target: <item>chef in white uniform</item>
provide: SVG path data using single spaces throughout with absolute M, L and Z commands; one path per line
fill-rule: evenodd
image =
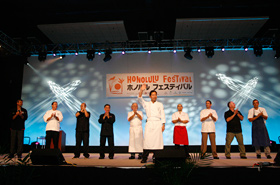
M 142 158 L 143 148 L 143 132 L 142 123 L 143 115 L 142 111 L 138 111 L 138 105 L 137 103 L 133 103 L 131 106 L 132 111 L 128 113 L 128 117 L 127 118 L 130 123 L 129 136 L 129 148 L 128 150 L 130 154 L 131 152 L 131 157 L 128 158 L 130 159 L 135 159 L 135 153 L 139 153 L 138 159 L 140 159 Z
M 164 146 L 163 145 L 163 135 L 162 133 L 165 129 L 165 115 L 163 105 L 162 103 L 156 101 L 157 99 L 157 92 L 153 90 L 149 93 L 149 95 L 151 99 L 151 101 L 147 102 L 143 99 L 142 94 L 143 92 L 146 88 L 146 84 L 143 84 L 140 90 L 140 92 L 138 98 L 139 103 L 142 105 L 146 112 L 147 117 L 147 121 L 145 126 L 144 139 L 144 143 L 143 150 L 144 148 L 143 157 L 141 163 L 145 163 L 151 150 L 162 150 Z
M 202 160 L 205 156 L 205 155 L 207 148 L 207 142 L 208 134 L 210 139 L 211 145 L 212 154 L 214 159 L 219 159 L 219 158 L 216 151 L 216 145 L 215 136 L 216 138 L 215 131 L 215 123 L 218 119 L 218 116 L 215 110 L 213 109 L 211 109 L 212 103 L 210 100 L 207 100 L 206 103 L 206 109 L 203 109 L 200 113 L 200 119 L 202 123 L 202 127 L 201 132 L 202 136 L 201 149 L 201 156 Z

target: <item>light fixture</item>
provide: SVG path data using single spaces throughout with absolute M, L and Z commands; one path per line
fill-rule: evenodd
M 46 52 L 39 52 L 38 56 L 38 60 L 41 62 L 46 60 L 47 54 Z
M 101 56 L 101 51 L 99 50 L 98 52 L 98 56 Z
M 214 47 L 206 47 L 205 49 L 205 53 L 207 57 L 208 58 L 212 58 L 214 54 Z
M 122 53 L 123 56 L 126 52 L 125 51 L 125 50 L 122 50 L 121 54 Z
M 258 45 L 255 45 L 254 48 L 254 53 L 256 57 L 261 57 L 261 56 L 263 53 L 262 46 Z
M 173 53 L 176 54 L 177 52 L 176 48 L 175 50 L 174 48 Z
M 225 51 L 225 47 L 221 47 L 221 51 L 224 52 Z
M 276 54 L 275 54 L 274 58 L 277 59 L 280 57 L 280 47 L 278 46 L 274 47 L 273 50 L 275 50 Z
M 67 56 L 65 55 L 60 55 L 59 59 L 61 60 Z
M 244 51 L 247 52 L 248 51 L 248 47 L 246 46 L 244 46 Z
M 201 48 L 198 48 L 197 51 L 199 54 L 201 52 Z
M 111 58 L 112 50 L 111 49 L 107 49 L 105 52 L 105 56 L 103 60 L 105 62 L 109 62 L 107 61 L 111 60 L 112 56 Z
M 185 52 L 184 57 L 187 59 L 192 60 L 193 58 L 194 57 L 190 54 L 191 52 L 191 48 L 185 48 L 184 50 Z
M 93 60 L 95 57 L 95 50 L 91 49 L 89 50 L 87 50 L 87 56 L 86 56 L 88 60 L 89 61 L 93 61 Z
M 151 49 L 148 49 L 148 54 L 151 54 Z

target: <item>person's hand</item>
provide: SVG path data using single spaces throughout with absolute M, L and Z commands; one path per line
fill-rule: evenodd
M 263 116 L 263 112 L 262 112 L 258 114 L 258 117 Z
M 182 122 L 180 118 L 178 118 L 178 122 Z
M 142 84 L 141 89 L 139 90 L 144 91 L 146 88 L 146 84 Z
M 162 132 L 164 132 L 165 128 L 165 124 L 163 124 L 162 127 Z
M 237 108 L 234 112 L 235 115 L 238 114 L 238 110 Z

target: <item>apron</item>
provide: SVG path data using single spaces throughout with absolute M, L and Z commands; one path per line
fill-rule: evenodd
M 162 123 L 160 119 L 156 120 L 151 119 L 150 121 L 149 118 L 145 126 L 144 140 L 144 144 L 143 148 L 145 149 L 152 150 L 163 149 L 163 138 L 162 127 Z
M 267 130 L 267 129 L 264 122 L 263 117 L 259 117 L 254 121 L 252 123 L 252 145 L 255 146 L 271 146 L 269 136 Z M 255 115 L 254 113 L 254 117 L 256 117 Z
M 132 153 L 142 153 L 143 151 L 143 132 L 142 125 L 140 126 L 133 126 L 133 127 L 131 126 L 129 130 L 129 152 Z
M 187 145 L 189 144 L 188 139 L 188 135 L 187 131 L 186 126 L 175 126 L 174 129 L 173 139 L 173 143 L 178 145 L 182 144 L 183 145 Z

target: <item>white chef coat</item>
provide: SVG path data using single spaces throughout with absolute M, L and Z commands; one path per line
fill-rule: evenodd
M 133 153 L 142 153 L 143 151 L 143 133 L 142 122 L 136 114 L 130 122 L 129 137 L 129 148 L 128 152 Z M 127 119 L 129 119 L 133 114 L 134 116 L 134 111 L 132 111 L 128 113 L 128 115 Z M 143 115 L 142 111 L 137 111 L 137 112 L 143 119 Z
M 201 132 L 207 132 L 205 133 L 211 132 L 215 132 L 215 121 L 210 117 L 208 118 L 204 121 L 202 123 L 202 127 Z M 200 113 L 200 120 L 205 117 L 207 117 L 211 112 L 213 116 L 214 117 L 215 117 L 217 122 L 218 118 L 218 116 L 215 110 L 213 109 L 203 109 Z
M 157 149 L 163 149 L 163 142 L 162 127 L 162 123 L 165 123 L 165 115 L 164 111 L 163 104 L 157 101 L 153 103 L 152 101 L 146 102 L 142 97 L 138 97 L 138 100 L 145 110 L 147 117 L 147 122 L 145 126 L 144 139 L 144 144 L 143 148 L 146 149 L 152 150 Z
M 46 112 L 43 118 L 46 123 L 47 123 L 46 127 L 46 131 L 59 131 L 60 129 L 60 123 L 63 119 L 63 115 L 62 115 L 61 111 L 57 110 L 50 110 Z M 57 118 L 58 116 L 59 120 L 59 122 L 56 118 L 52 117 L 48 122 L 47 120 L 54 112 Z
M 268 116 L 267 112 L 266 112 L 265 108 L 259 107 L 258 107 L 257 111 L 255 108 L 251 108 L 248 112 L 248 119 L 251 118 L 255 117 L 253 116 L 255 115 L 256 117 L 259 113 L 263 112 L 263 115 Z M 263 118 L 264 122 L 265 124 L 266 122 L 265 118 L 264 120 Z
M 178 120 L 179 117 L 182 121 L 188 120 L 186 121 L 189 121 L 189 117 L 188 114 L 182 111 L 181 113 L 178 111 L 172 114 L 172 121 L 174 120 Z M 186 123 L 178 122 L 174 124 L 176 125 L 174 126 L 184 126 L 188 125 Z

